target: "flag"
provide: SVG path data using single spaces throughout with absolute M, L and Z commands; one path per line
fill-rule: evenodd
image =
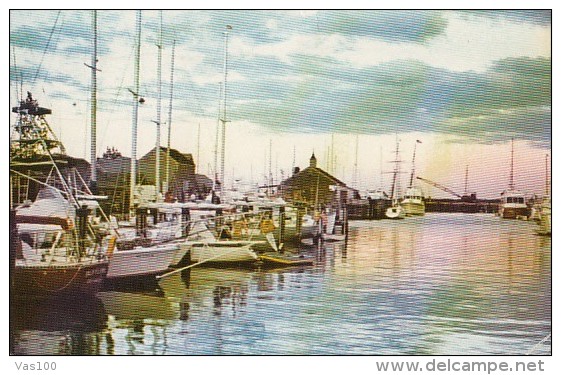
M 417 143 L 423 143 L 419 140 L 416 140 Z

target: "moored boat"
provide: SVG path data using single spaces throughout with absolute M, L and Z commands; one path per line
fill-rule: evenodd
M 35 202 L 16 211 L 14 216 L 15 236 L 16 256 L 12 284 L 12 291 L 18 297 L 73 297 L 87 295 L 93 296 L 99 289 L 107 273 L 109 264 L 107 253 L 111 251 L 112 238 L 103 238 L 100 232 L 95 230 L 88 219 L 89 209 L 76 209 L 76 215 L 45 215 L 35 208 L 45 206 L 46 201 L 51 205 L 61 207 L 68 202 L 53 188 L 41 191 Z M 91 235 L 98 232 L 98 236 Z
M 527 204 L 525 194 L 515 189 L 514 184 L 514 140 L 512 140 L 511 147 L 511 158 L 509 188 L 501 193 L 500 203 L 498 213 L 501 218 L 506 219 L 527 219 L 530 217 L 531 211 Z
M 12 255 L 11 270 L 11 291 L 15 297 L 62 297 L 93 296 L 102 284 L 108 269 L 108 258 L 114 243 L 114 236 L 98 221 L 93 219 L 89 203 L 77 199 L 78 188 L 64 177 L 57 161 L 75 160 L 65 155 L 64 148 L 54 135 L 44 116 L 52 113 L 50 109 L 40 107 L 29 91 L 26 100 L 21 100 L 20 105 L 11 110 L 18 115 L 11 140 L 10 159 L 10 204 L 12 208 L 10 222 Z M 80 176 L 75 167 L 67 163 L 65 169 L 70 176 Z M 33 177 L 25 173 L 33 170 Z M 36 196 L 31 195 L 32 190 L 37 192 Z
M 425 215 L 425 205 L 422 192 L 419 188 L 412 187 L 407 189 L 403 199 L 401 202 L 401 205 L 407 216 L 420 215 Z
M 400 203 L 399 196 L 399 180 L 400 168 L 399 168 L 401 161 L 399 158 L 399 140 L 396 140 L 396 150 L 395 152 L 396 156 L 393 162 L 395 163 L 394 168 L 392 182 L 391 194 L 392 205 L 386 209 L 385 216 L 390 219 L 402 219 L 406 217 L 406 213 Z
M 405 193 L 401 205 L 407 216 L 420 215 L 425 215 L 425 205 L 424 200 L 423 193 L 421 189 L 414 186 L 415 176 L 415 164 L 416 150 L 417 144 L 422 143 L 418 139 L 415 144 L 413 154 L 411 174 L 408 188 Z

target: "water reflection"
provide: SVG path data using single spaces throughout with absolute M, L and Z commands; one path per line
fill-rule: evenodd
M 301 254 L 315 258 L 315 266 L 276 269 L 194 268 L 189 271 L 171 276 L 146 289 L 112 289 L 100 293 L 97 302 L 85 309 L 87 313 L 67 311 L 67 306 L 41 306 L 32 311 L 26 306 L 13 316 L 15 352 L 23 354 L 366 354 L 525 354 L 551 332 L 551 238 L 535 236 L 532 223 L 502 220 L 492 215 L 428 214 L 424 217 L 399 221 L 353 222 L 347 243 L 335 242 L 300 249 Z M 539 354 L 551 352 L 551 340 L 541 345 Z
M 17 300 L 10 305 L 10 314 L 12 335 L 11 352 L 18 355 L 71 355 L 100 354 L 100 342 L 102 338 L 100 333 L 106 328 L 107 314 L 100 300 L 93 298 L 78 301 L 42 300 Z

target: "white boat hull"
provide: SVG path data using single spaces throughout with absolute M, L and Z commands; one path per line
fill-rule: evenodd
M 401 219 L 405 218 L 406 214 L 404 209 L 400 206 L 392 206 L 387 209 L 385 214 L 387 218 L 392 219 Z
M 240 241 L 234 240 L 232 241 L 193 242 L 187 242 L 182 246 L 186 251 L 190 251 L 191 261 L 196 263 L 201 262 L 230 263 L 242 263 L 253 262 L 259 259 L 252 247 L 260 242 L 256 241 Z
M 504 219 L 522 219 L 520 218 L 526 219 L 530 216 L 530 209 L 526 205 L 516 204 L 505 204 L 500 206 L 499 211 L 499 215 Z
M 128 277 L 139 277 L 156 275 L 165 272 L 171 265 L 175 264 L 174 259 L 183 257 L 184 251 L 177 243 L 157 245 L 149 247 L 137 247 L 130 250 L 115 250 L 110 259 L 109 268 L 107 275 L 107 279 L 114 279 Z
M 549 202 L 541 206 L 539 216 L 539 223 L 538 221 L 539 229 L 536 231 L 540 234 L 545 235 L 551 235 L 552 231 L 551 230 L 551 205 Z

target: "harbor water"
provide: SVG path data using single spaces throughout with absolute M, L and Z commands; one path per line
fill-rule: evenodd
M 298 251 L 315 259 L 314 266 L 267 269 L 257 267 L 244 269 L 197 267 L 144 287 L 114 288 L 99 292 L 96 299 L 73 304 L 24 301 L 14 302 L 10 315 L 13 339 L 12 352 L 19 355 L 143 355 L 357 355 L 500 355 L 551 354 L 551 339 L 543 340 L 551 333 L 551 238 L 536 235 L 534 222 L 502 219 L 492 214 L 429 213 L 424 216 L 392 221 L 352 221 L 350 225 L 348 241 L 325 243 L 318 247 L 306 246 Z

